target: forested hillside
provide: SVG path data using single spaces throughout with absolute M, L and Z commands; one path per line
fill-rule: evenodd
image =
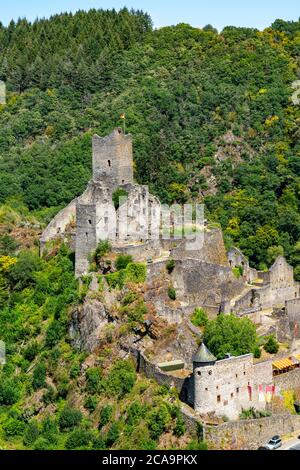
M 119 116 L 126 112 L 126 125 L 134 140 L 135 175 L 138 182 L 150 185 L 150 190 L 166 203 L 205 202 L 208 219 L 222 225 L 227 245 L 239 246 L 250 259 L 252 265 L 264 269 L 274 261 L 278 254 L 284 253 L 295 268 L 295 276 L 300 281 L 300 106 L 292 103 L 293 83 L 300 75 L 300 22 L 277 21 L 263 32 L 253 29 L 228 27 L 219 33 L 211 26 L 199 29 L 183 24 L 154 30 L 150 16 L 140 11 L 123 11 L 93 11 L 59 15 L 31 23 L 23 19 L 6 27 L 0 25 L 0 79 L 7 83 L 7 103 L 0 106 L 0 336 L 6 342 L 8 360 L 2 371 L 0 387 L 0 444 L 13 448 L 145 448 L 156 448 L 163 433 L 171 433 L 174 447 L 201 447 L 202 443 L 189 441 L 178 413 L 177 399 L 167 390 L 137 377 L 130 361 L 112 364 L 109 333 L 103 353 L 89 373 L 81 370 L 87 356 L 73 350 L 69 343 L 67 325 L 70 305 L 82 302 L 82 294 L 73 275 L 72 256 L 66 247 L 57 248 L 47 260 L 38 258 L 38 238 L 42 225 L 48 222 L 58 210 L 83 191 L 91 175 L 91 135 L 106 135 L 117 125 L 124 125 Z M 65 403 L 70 394 L 86 411 L 86 415 Z M 36 421 L 34 416 L 47 407 L 55 417 Z M 93 413 L 101 408 L 102 417 Z
M 300 44 L 300 23 L 287 23 L 279 20 L 263 32 L 251 29 L 227 27 L 219 34 L 212 28 L 196 29 L 184 24 L 153 31 L 150 17 L 143 12 L 92 11 L 88 13 L 64 14 L 30 24 L 25 19 L 0 30 L 0 79 L 7 81 L 8 96 L 7 105 L 0 108 L 0 202 L 12 196 L 21 196 L 30 210 L 63 206 L 83 190 L 90 176 L 91 158 L 91 136 L 94 131 L 102 136 L 121 123 L 120 114 L 126 111 L 128 132 L 133 133 L 137 181 L 150 184 L 150 189 L 166 203 L 205 199 L 209 218 L 221 223 L 227 237 L 242 248 L 255 266 L 270 264 L 276 253 L 284 251 L 296 269 L 296 276 L 300 278 L 299 215 L 299 107 L 292 104 L 292 83 L 297 79 Z

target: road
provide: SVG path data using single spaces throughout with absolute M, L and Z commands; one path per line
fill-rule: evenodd
M 277 450 L 300 450 L 300 441 L 298 438 L 294 438 L 284 442 L 282 446 Z

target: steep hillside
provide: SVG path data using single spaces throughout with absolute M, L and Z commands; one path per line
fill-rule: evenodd
M 149 183 L 151 190 L 167 203 L 197 200 L 206 202 L 208 217 L 221 223 L 230 245 L 232 240 L 241 247 L 254 265 L 263 267 L 273 261 L 275 252 L 284 252 L 296 268 L 296 275 L 299 279 L 299 142 L 299 107 L 292 104 L 292 83 L 297 79 L 300 23 L 275 22 L 272 27 L 262 32 L 251 29 L 227 27 L 219 35 L 212 28 L 196 29 L 184 24 L 153 31 L 149 17 L 141 12 L 133 13 L 123 10 L 119 13 L 98 11 L 61 15 L 31 24 L 23 20 L 0 30 L 0 77 L 7 82 L 7 105 L 0 108 L 0 201 L 20 194 L 30 209 L 61 206 L 81 193 L 90 175 L 90 136 L 93 131 L 105 136 L 116 124 L 121 124 L 120 114 L 126 112 L 126 127 L 134 136 L 136 175 L 139 182 Z

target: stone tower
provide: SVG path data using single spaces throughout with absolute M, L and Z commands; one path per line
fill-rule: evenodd
M 217 360 L 211 352 L 207 348 L 203 342 L 193 357 L 193 364 L 194 386 L 194 410 L 204 413 L 211 410 L 210 396 L 208 388 L 208 384 L 213 373 L 213 367 Z M 207 404 L 207 410 L 205 409 Z
M 93 181 L 101 181 L 104 185 L 113 190 L 120 186 L 133 185 L 133 166 L 132 143 L 132 135 L 124 135 L 122 128 L 115 128 L 111 134 L 103 138 L 96 135 L 93 136 L 92 147 L 93 145 Z

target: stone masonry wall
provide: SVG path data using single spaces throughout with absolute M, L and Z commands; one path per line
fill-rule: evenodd
M 291 433 L 300 428 L 300 416 L 288 415 L 274 415 L 269 417 L 253 420 L 243 420 L 230 422 L 217 426 L 204 426 L 204 439 L 213 449 L 231 449 L 254 450 L 265 444 L 275 435 L 285 435 Z
M 298 339 L 300 338 L 300 298 L 296 299 L 294 299 L 287 301 L 285 306 L 286 308 L 286 312 L 288 317 L 291 333 L 292 331 L 293 337 L 294 337 Z

